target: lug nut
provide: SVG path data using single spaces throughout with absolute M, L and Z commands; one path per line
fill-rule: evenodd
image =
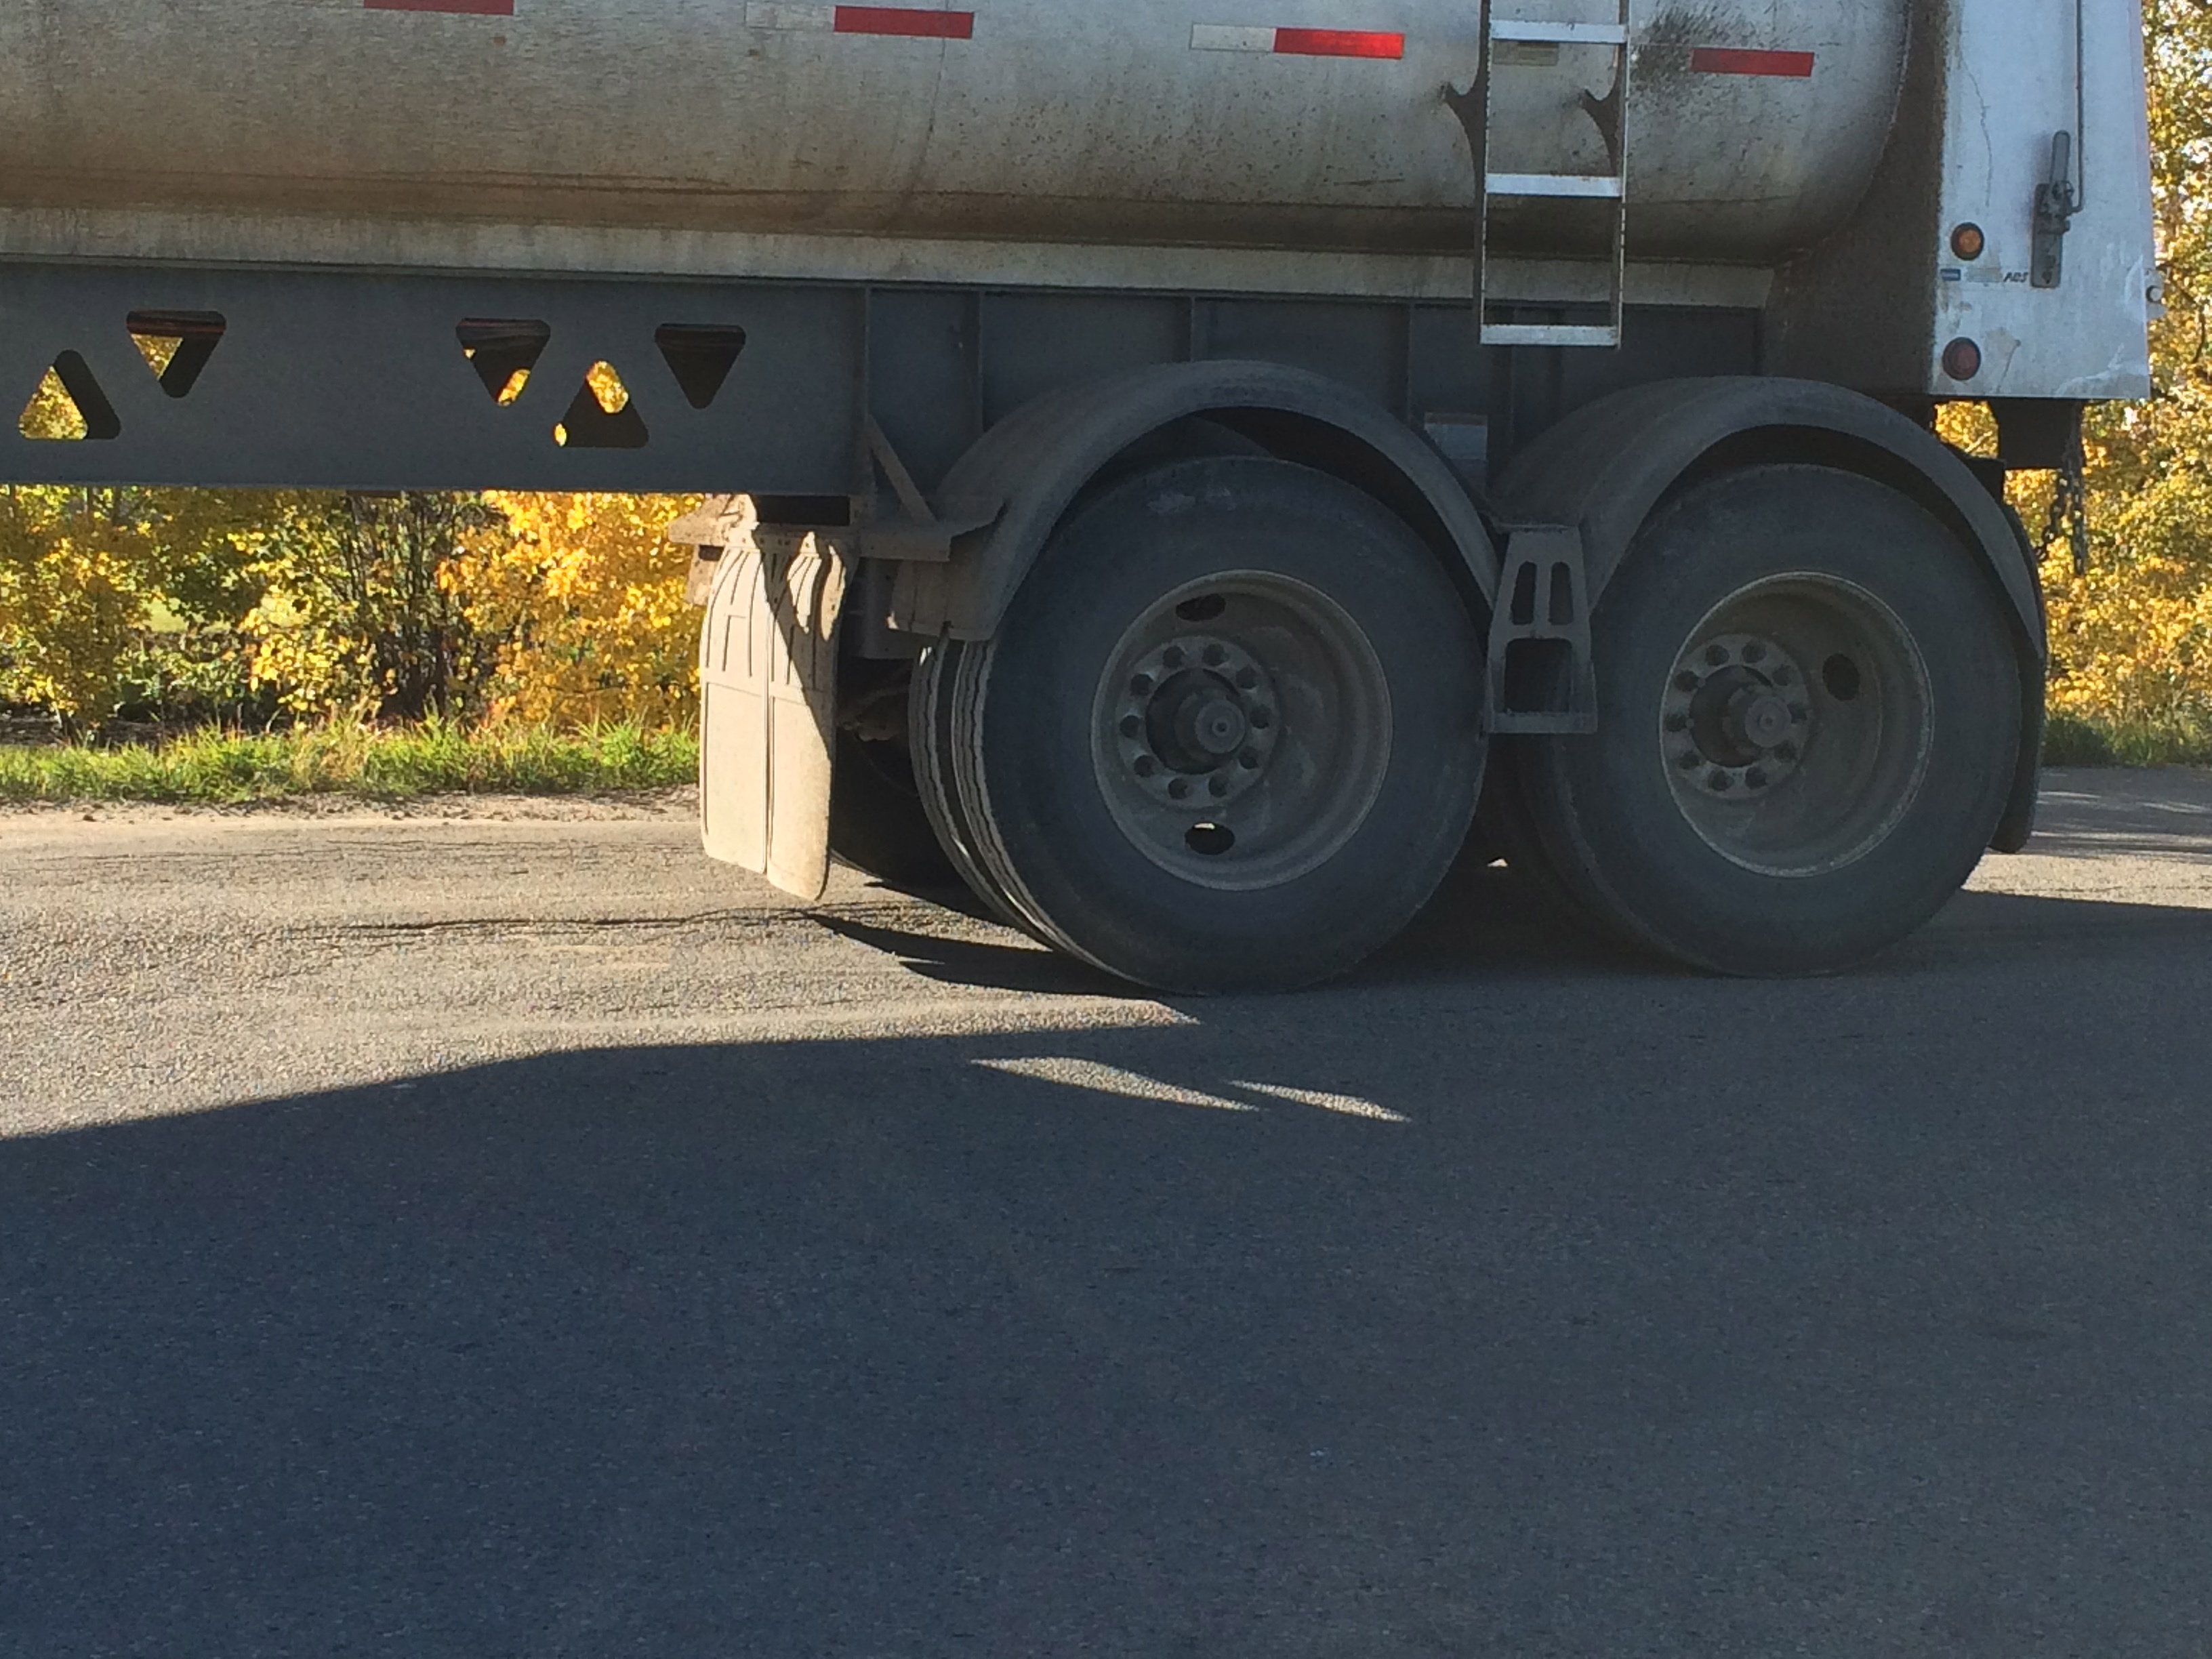
M 1133 676 L 1130 683 L 1130 690 L 1133 695 L 1140 697 L 1146 696 L 1153 690 L 1155 683 L 1149 674 L 1139 673 Z
M 1702 680 L 1694 672 L 1684 672 L 1677 676 L 1674 683 L 1676 690 L 1684 694 L 1693 694 L 1701 687 Z
M 1139 716 L 1133 714 L 1124 717 L 1120 725 L 1120 729 L 1123 736 L 1133 739 L 1143 736 L 1146 724 Z
M 1227 653 L 1224 648 L 1217 643 L 1206 647 L 1204 653 L 1204 659 L 1207 665 L 1218 667 L 1227 660 Z
M 1705 653 L 1705 661 L 1713 667 L 1725 666 L 1730 659 L 1730 653 L 1725 646 L 1716 644 L 1708 648 Z
M 1716 769 L 1708 775 L 1707 781 L 1709 787 L 1717 793 L 1728 793 L 1734 786 L 1735 780 L 1729 773 L 1724 770 Z
M 1170 647 L 1162 653 L 1163 665 L 1170 671 L 1180 670 L 1187 661 L 1186 654 L 1179 647 Z
M 1151 755 L 1139 755 L 1133 760 L 1133 768 L 1139 776 L 1147 778 L 1154 776 L 1158 769 L 1158 762 Z

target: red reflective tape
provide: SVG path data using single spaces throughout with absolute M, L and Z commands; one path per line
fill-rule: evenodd
M 1717 48 L 1699 48 L 1693 50 L 1691 67 L 1694 72 L 1784 78 L 1811 78 L 1814 70 L 1816 55 L 1811 52 Z
M 366 9 L 497 16 L 512 16 L 515 15 L 515 0 L 362 0 Z
M 1366 58 L 1400 59 L 1404 57 L 1405 36 L 1401 33 L 1325 29 L 1281 27 L 1275 31 L 1273 47 L 1274 54 Z
M 903 8 L 838 5 L 835 8 L 834 29 L 839 33 L 958 40 L 972 40 L 975 15 L 973 12 L 932 10 Z

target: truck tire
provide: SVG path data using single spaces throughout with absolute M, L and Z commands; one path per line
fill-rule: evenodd
M 1875 955 L 1922 926 L 1961 885 L 1989 844 L 2007 803 L 2018 754 L 2022 704 L 2020 658 L 2006 611 L 1989 576 L 1936 520 L 1905 496 L 1863 477 L 1814 465 L 1775 465 L 1730 474 L 1698 486 L 1662 510 L 1643 531 L 1593 618 L 1602 722 L 1596 736 L 1530 740 L 1519 753 L 1526 804 L 1554 870 L 1583 903 L 1650 948 L 1705 969 L 1751 976 L 1834 972 Z
M 1378 502 L 1330 477 L 1278 460 L 1236 458 L 1176 462 L 1103 491 L 1055 532 L 988 643 L 953 647 L 932 677 L 939 744 L 931 774 L 952 798 L 933 815 L 981 867 L 979 890 L 1050 942 L 1109 972 L 1162 990 L 1208 992 L 1296 987 L 1342 973 L 1395 936 L 1430 897 L 1468 836 L 1484 767 L 1480 641 L 1465 606 L 1431 550 Z
M 916 663 L 909 694 L 909 749 L 912 773 L 927 820 L 942 854 L 957 877 L 996 920 L 1034 935 L 1036 929 L 985 866 L 978 851 L 978 838 L 955 784 L 954 689 L 969 647 L 947 636 L 926 647 Z
M 896 742 L 865 739 L 853 732 L 837 732 L 830 825 L 831 851 L 842 860 L 890 885 L 903 888 L 940 888 L 957 879 L 933 832 L 915 785 L 907 750 Z
M 1474 838 L 1482 853 L 1504 860 L 1514 878 L 1535 902 L 1566 924 L 1612 933 L 1610 923 L 1575 894 L 1555 864 L 1528 805 L 1523 751 L 1539 739 L 1506 736 L 1492 740 Z

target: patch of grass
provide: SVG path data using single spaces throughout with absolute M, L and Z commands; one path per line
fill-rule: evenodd
M 471 729 L 446 721 L 405 728 L 335 724 L 260 733 L 204 729 L 147 744 L 0 744 L 0 803 L 138 802 L 228 805 L 322 794 L 388 800 L 449 793 L 561 795 L 658 788 L 690 783 L 697 775 L 696 734 L 620 723 L 572 733 L 526 726 Z M 2212 731 L 2148 725 L 2112 725 L 2058 714 L 2050 720 L 2045 763 L 2054 767 L 2212 766 Z
M 2067 714 L 2053 714 L 2046 735 L 2044 752 L 2045 764 L 2056 767 L 2134 767 L 2212 766 L 2212 730 L 2145 723 L 2120 724 L 2090 720 Z
M 536 727 L 466 728 L 446 721 L 400 729 L 333 724 L 263 734 L 204 729 L 154 744 L 0 745 L 0 803 L 132 801 L 228 805 L 324 793 L 389 800 L 443 793 L 567 794 L 665 787 L 695 780 L 699 750 L 695 733 L 616 724 L 569 734 Z

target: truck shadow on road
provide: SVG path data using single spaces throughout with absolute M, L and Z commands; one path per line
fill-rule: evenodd
M 1548 907 L 1508 869 L 1500 866 L 1455 872 L 1403 936 L 1359 969 L 1348 982 L 1364 986 L 1494 974 L 1674 974 L 1674 968 Z M 1036 944 L 1007 927 L 980 939 L 968 927 L 927 932 L 826 911 L 816 918 L 830 932 L 897 957 L 918 976 L 945 983 L 1036 994 L 1127 997 L 1135 994 L 1126 983 Z M 963 909 L 955 914 L 974 921 L 977 913 Z
M 950 1039 L 609 1049 L 530 1059 L 0 1146 L 0 1650 L 26 1654 L 1326 1654 L 2182 1652 L 2197 1629 L 2212 1542 L 2197 1521 L 2211 1468 L 2211 1025 L 2203 1020 L 2209 919 L 2175 912 L 2161 933 L 2081 931 L 2075 905 L 1979 899 L 1900 967 L 1832 984 L 1739 985 L 1660 974 L 1383 978 L 1310 997 L 1200 1004 L 1174 1026 Z
M 1403 936 L 1340 982 L 1310 995 L 1382 987 L 1577 980 L 1666 981 L 1701 977 L 1557 908 L 1503 866 L 1455 872 Z M 2212 910 L 1965 892 L 1922 932 L 1885 956 L 1841 977 L 1841 982 L 1887 979 L 1980 960 L 1994 967 L 2026 945 L 2073 951 L 2177 947 L 2191 941 L 2212 950 Z M 814 919 L 830 932 L 895 957 L 918 977 L 945 984 L 1042 994 L 1131 1000 L 1145 994 L 1004 927 L 975 929 L 975 912 L 951 912 L 962 921 L 941 930 L 926 930 L 825 910 Z M 1216 1005 L 1209 999 L 1170 999 L 1200 1010 Z M 2068 856 L 2069 844 L 2039 848 Z

